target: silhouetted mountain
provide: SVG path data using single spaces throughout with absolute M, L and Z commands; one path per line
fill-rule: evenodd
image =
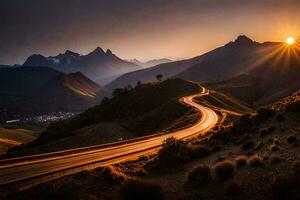
M 129 61 L 140 66 L 144 68 L 146 68 L 154 66 L 161 64 L 172 62 L 172 60 L 164 58 L 162 59 L 156 59 L 150 60 L 146 62 L 142 62 L 136 59 L 133 59 Z
M 298 44 L 290 46 L 284 43 L 274 43 L 270 42 L 260 43 L 256 42 L 245 36 L 239 36 L 236 40 L 214 50 L 200 56 L 191 59 L 158 65 L 154 67 L 125 74 L 121 76 L 107 86 L 110 90 L 119 87 L 123 87 L 130 84 L 133 85 L 138 81 L 146 82 L 154 80 L 157 74 L 162 74 L 164 78 L 173 77 L 178 77 L 204 83 L 224 81 L 236 77 L 243 82 L 251 81 L 252 87 L 249 93 L 243 88 L 241 92 L 245 91 L 246 94 L 251 94 L 251 100 L 246 102 L 257 101 L 264 95 L 272 96 L 278 96 L 273 100 L 287 95 L 299 86 L 300 78 L 299 70 L 300 66 L 298 53 L 300 55 Z M 243 85 L 251 83 L 239 83 Z M 260 103 L 270 102 L 266 100 Z M 238 89 L 236 87 L 230 89 Z M 248 78 L 241 78 L 246 76 Z M 242 74 L 243 76 L 239 78 Z
M 112 53 L 109 49 L 105 52 L 99 46 L 95 50 L 86 55 L 81 55 L 68 50 L 64 53 L 56 56 L 45 57 L 44 55 L 35 54 L 27 58 L 27 59 L 23 65 L 26 66 L 44 66 L 51 67 L 57 70 L 67 73 L 71 73 L 79 71 L 83 73 L 90 78 L 98 83 L 103 84 L 108 82 L 120 75 L 128 72 L 140 69 L 141 67 L 137 65 L 127 61 L 121 59 Z
M 254 62 L 255 59 L 251 53 L 254 53 L 261 44 L 253 41 L 245 36 L 239 36 L 236 40 L 214 50 L 199 56 L 190 59 L 163 64 L 158 65 L 151 68 L 128 73 L 121 76 L 106 86 L 110 89 L 127 86 L 128 84 L 134 85 L 138 81 L 146 82 L 154 80 L 157 74 L 162 74 L 164 78 L 175 76 L 184 78 L 190 80 L 199 81 L 222 80 L 229 78 L 241 73 L 247 69 L 245 62 L 249 63 Z
M 102 97 L 108 93 L 97 84 L 90 80 L 81 73 L 67 74 L 63 73 L 48 67 L 10 67 L 8 68 L 0 68 L 0 109 L 15 111 L 38 112 L 69 111 L 81 111 L 99 102 Z

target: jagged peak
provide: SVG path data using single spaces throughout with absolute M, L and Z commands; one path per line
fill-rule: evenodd
M 107 49 L 106 54 L 111 55 L 113 54 L 111 50 L 109 49 Z
M 67 54 L 72 55 L 80 55 L 78 53 L 68 50 L 66 50 L 64 54 L 66 54 L 69 55 Z
M 104 53 L 104 50 L 102 48 L 98 47 L 92 52 L 100 53 Z
M 239 35 L 235 41 L 233 42 L 238 43 L 253 43 L 254 41 L 245 35 Z

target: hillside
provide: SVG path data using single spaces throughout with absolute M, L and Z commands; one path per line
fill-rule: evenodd
M 82 73 L 65 74 L 48 67 L 12 67 L 8 68 L 0 68 L 0 92 L 1 96 L 0 101 L 0 108 L 3 110 L 7 110 L 13 112 L 42 112 L 65 111 L 80 111 L 85 109 L 92 105 L 95 105 L 104 96 L 109 94 L 98 85 L 87 78 Z
M 23 197 L 31 197 L 35 199 L 43 199 L 49 195 L 58 196 L 64 195 L 64 198 L 75 199 L 82 197 L 89 199 L 101 198 L 112 199 L 164 199 L 169 200 L 178 199 L 182 200 L 199 199 L 217 200 L 232 199 L 266 199 L 270 200 L 279 199 L 297 200 L 300 196 L 299 191 L 300 176 L 299 171 L 300 162 L 299 151 L 300 134 L 299 117 L 299 106 L 299 93 L 295 93 L 270 106 L 277 107 L 273 111 L 270 107 L 257 110 L 257 114 L 253 115 L 246 114 L 236 120 L 229 126 L 211 130 L 211 136 L 205 139 L 201 137 L 186 142 L 173 139 L 168 139 L 163 145 L 162 149 L 157 152 L 141 157 L 137 160 L 122 163 L 107 167 L 101 167 L 94 170 L 83 172 L 69 176 L 16 193 L 8 193 L 11 199 L 19 199 Z M 220 94 L 212 95 L 221 99 Z M 293 109 L 288 109 L 291 105 Z
M 161 64 L 172 62 L 172 60 L 165 58 L 161 58 L 163 59 L 155 59 L 144 62 L 140 61 L 136 59 L 133 59 L 129 61 L 140 66 L 144 68 L 147 68 L 155 66 Z
M 214 85 L 215 89 L 233 96 L 254 106 L 266 104 L 274 102 L 290 94 L 299 88 L 300 84 L 300 65 L 298 44 L 290 46 L 284 43 L 274 43 L 270 42 L 260 43 L 256 42 L 245 36 L 239 36 L 236 40 L 214 50 L 200 56 L 190 59 L 163 64 L 150 68 L 128 73 L 121 76 L 106 86 L 107 88 L 112 89 L 119 87 L 123 87 L 130 84 L 135 85 L 138 81 L 145 82 L 154 80 L 157 74 L 162 74 L 163 78 L 174 77 L 179 77 L 188 80 L 196 81 L 205 84 Z
M 157 74 L 162 74 L 166 78 L 175 76 L 190 80 L 204 82 L 202 81 L 224 80 L 228 78 L 233 77 L 245 71 L 250 67 L 249 65 L 257 59 L 257 51 L 267 44 L 261 44 L 253 41 L 245 36 L 239 36 L 236 40 L 214 50 L 190 59 L 163 64 L 155 66 L 154 67 L 125 74 L 108 84 L 107 87 L 111 89 L 126 86 L 130 84 L 133 85 L 138 81 L 147 82 L 153 80 Z
M 99 46 L 93 51 L 85 55 L 81 55 L 68 50 L 64 53 L 54 56 L 46 57 L 42 55 L 38 54 L 31 55 L 24 63 L 23 66 L 42 66 L 51 67 L 57 70 L 67 73 L 81 72 L 94 81 L 102 85 L 110 81 L 116 77 L 122 74 L 132 71 L 140 69 L 141 67 L 137 65 L 127 61 L 121 59 L 114 54 L 108 49 L 105 53 Z
M 112 99 L 104 99 L 101 104 L 91 108 L 84 112 L 73 118 L 52 124 L 48 128 L 39 138 L 30 145 L 32 147 L 43 145 L 47 145 L 53 150 L 55 146 L 61 147 L 64 146 L 84 146 L 88 144 L 96 144 L 115 141 L 121 138 L 125 139 L 152 134 L 168 127 L 174 122 L 180 125 L 177 119 L 186 114 L 192 113 L 190 109 L 178 102 L 180 97 L 199 92 L 202 89 L 196 84 L 179 79 L 172 79 L 159 83 L 143 84 L 131 89 L 117 90 L 113 93 Z
M 198 97 L 195 99 L 198 104 L 213 108 L 217 110 L 222 110 L 226 111 L 231 112 L 231 111 L 239 114 L 243 114 L 253 112 L 253 109 L 247 104 L 231 96 L 218 92 L 219 91 L 210 90 L 210 94 L 205 96 Z
M 20 145 L 26 143 L 30 142 L 36 138 L 33 131 L 22 129 L 14 129 L 0 128 L 0 155 L 6 153 L 7 150 L 12 147 Z

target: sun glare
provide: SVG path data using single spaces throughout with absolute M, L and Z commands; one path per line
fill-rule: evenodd
M 286 39 L 286 43 L 289 45 L 293 45 L 295 43 L 295 39 L 291 37 L 289 37 Z

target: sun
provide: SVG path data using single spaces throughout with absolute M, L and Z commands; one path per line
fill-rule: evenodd
M 293 45 L 295 43 L 295 39 L 293 37 L 289 37 L 286 39 L 286 43 L 289 45 Z

